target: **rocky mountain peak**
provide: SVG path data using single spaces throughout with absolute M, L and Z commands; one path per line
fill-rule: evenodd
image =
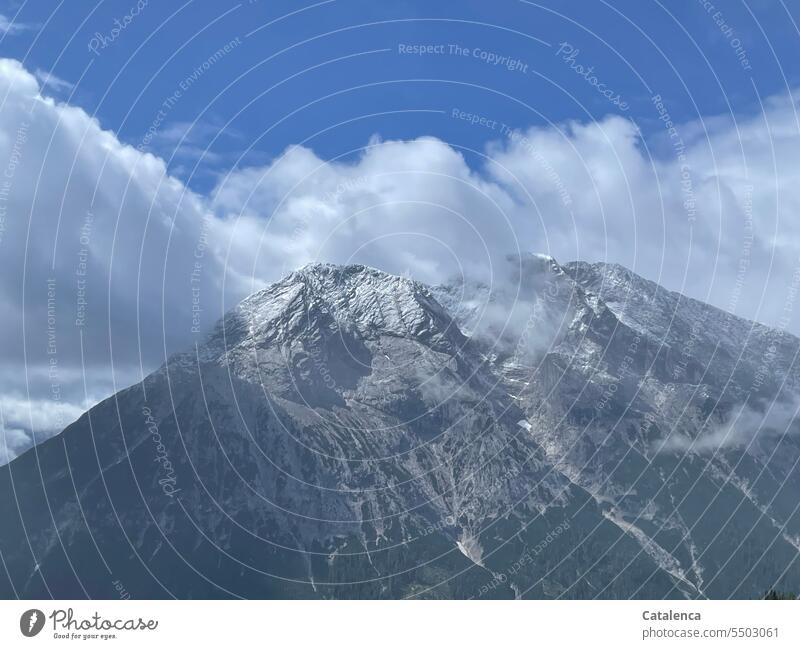
M 464 338 L 458 327 L 425 285 L 405 277 L 397 276 L 364 265 L 338 265 L 323 263 L 313 263 L 293 272 L 282 280 L 248 297 L 234 309 L 218 324 L 205 346 L 207 356 L 219 356 L 237 348 L 250 348 L 289 344 L 305 340 L 318 341 L 342 334 L 367 340 L 382 336 L 447 341 L 456 345 L 463 344 Z

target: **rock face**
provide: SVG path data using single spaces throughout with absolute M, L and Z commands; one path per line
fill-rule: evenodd
M 1 553 L 0 594 L 5 597 L 116 597 L 121 587 L 133 597 L 569 598 L 758 597 L 768 588 L 791 589 L 800 583 L 797 446 L 794 421 L 798 340 L 662 289 L 619 266 L 573 263 L 562 266 L 547 256 L 509 259 L 507 280 L 493 287 L 462 280 L 433 288 L 362 266 L 311 265 L 247 299 L 222 320 L 203 345 L 172 358 L 142 382 L 99 404 L 54 438 L 0 468 Z

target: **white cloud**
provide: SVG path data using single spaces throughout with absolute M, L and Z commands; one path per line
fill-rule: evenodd
M 5 427 L 0 430 L 0 466 L 4 465 L 12 460 L 25 450 L 31 446 L 31 438 L 22 430 Z
M 0 395 L 0 465 L 4 464 L 29 447 L 35 442 L 39 443 L 58 433 L 65 427 L 79 418 L 84 411 L 94 403 L 90 402 L 76 404 L 58 401 L 51 398 L 42 398 L 29 399 L 20 395 Z
M 4 183 L 0 197 L 0 295 L 5 331 L 0 343 L 0 394 L 30 394 L 32 400 L 45 402 L 58 392 L 60 401 L 77 406 L 136 381 L 140 362 L 147 372 L 164 360 L 165 351 L 183 347 L 191 340 L 193 287 L 200 289 L 203 325 L 211 324 L 225 309 L 218 281 L 222 273 L 211 242 L 205 254 L 199 254 L 206 211 L 203 200 L 167 174 L 164 161 L 122 143 L 79 108 L 57 103 L 42 95 L 37 80 L 16 61 L 0 60 L 0 95 L 6 99 L 0 106 L 0 174 Z M 200 281 L 192 284 L 196 264 L 200 264 Z M 234 300 L 243 295 L 234 288 Z M 85 371 L 88 394 L 83 391 Z
M 490 258 L 535 245 L 527 216 L 521 220 L 517 205 L 503 188 L 471 170 L 461 155 L 446 144 L 434 138 L 421 138 L 406 142 L 372 140 L 355 162 L 324 162 L 309 149 L 293 146 L 269 166 L 238 171 L 225 178 L 214 194 L 214 206 L 227 222 L 234 223 L 234 257 L 248 262 L 242 266 L 259 280 L 274 280 L 283 270 L 317 260 L 366 263 L 398 274 L 408 270 L 415 278 L 434 283 L 464 267 L 475 274 L 485 268 Z
M 752 452 L 758 450 L 758 440 L 778 437 L 789 434 L 797 435 L 796 424 L 800 403 L 795 399 L 789 401 L 775 402 L 758 409 L 744 405 L 735 408 L 722 423 L 710 424 L 694 438 L 685 437 L 680 431 L 676 431 L 669 437 L 654 445 L 654 451 L 672 453 L 678 452 L 712 453 L 729 449 L 745 449 Z
M 22 23 L 13 19 L 11 19 L 0 13 L 0 34 L 7 35 L 14 35 L 28 31 L 34 30 L 38 28 L 38 25 L 26 23 Z
M 147 151 L 170 161 L 172 172 L 183 169 L 183 163 L 190 166 L 195 177 L 204 171 L 193 164 L 201 161 L 203 165 L 214 165 L 216 169 L 225 164 L 231 156 L 214 151 L 209 147 L 209 143 L 215 140 L 238 139 L 242 137 L 240 133 L 231 127 L 226 128 L 214 121 L 198 121 L 192 122 L 176 121 L 164 125 L 153 133 L 142 139 L 147 142 Z
M 20 395 L 0 395 L 0 411 L 4 425 L 14 428 L 23 428 L 44 434 L 58 432 L 66 426 L 76 420 L 86 409 L 84 405 L 78 405 L 63 403 L 49 399 L 44 400 L 40 399 L 31 400 Z
M 70 82 L 60 78 L 50 72 L 37 68 L 33 74 L 43 87 L 55 92 L 62 93 L 71 91 L 75 86 Z

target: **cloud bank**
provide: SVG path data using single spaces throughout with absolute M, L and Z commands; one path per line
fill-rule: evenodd
M 169 174 L 165 160 L 123 142 L 82 109 L 50 99 L 36 75 L 14 60 L 0 60 L 0 295 L 6 334 L 0 340 L 0 392 L 7 440 L 1 452 L 9 458 L 43 435 L 54 433 L 78 411 L 138 379 L 162 363 L 168 354 L 188 346 L 234 303 L 295 267 L 314 260 L 363 263 L 435 283 L 459 274 L 491 282 L 507 253 L 536 250 L 563 260 L 579 259 L 617 261 L 660 283 L 726 309 L 773 324 L 785 316 L 787 287 L 798 263 L 800 172 L 795 160 L 800 144 L 796 99 L 780 96 L 765 102 L 763 112 L 737 122 L 721 117 L 660 129 L 645 140 L 633 122 L 613 115 L 591 123 L 573 122 L 518 131 L 494 131 L 484 151 L 469 151 L 429 136 L 407 141 L 385 141 L 376 136 L 360 150 L 326 161 L 305 145 L 292 146 L 266 165 L 230 170 L 207 197 L 198 195 Z M 792 313 L 788 328 L 798 330 Z

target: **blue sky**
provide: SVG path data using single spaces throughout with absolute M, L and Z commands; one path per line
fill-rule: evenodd
M 116 37 L 94 53 L 87 48 L 97 34 L 110 39 L 116 20 L 124 22 L 135 2 L 102 2 L 94 11 L 89 3 L 37 1 L 4 8 L 6 17 L 24 25 L 46 24 L 45 31 L 27 30 L 3 39 L 2 52 L 77 86 L 60 92 L 130 144 L 139 142 L 156 117 L 159 104 L 221 46 L 237 38 L 242 41 L 168 112 L 164 126 L 196 123 L 193 140 L 203 140 L 203 150 L 223 125 L 226 131 L 213 143 L 192 186 L 208 189 L 209 173 L 232 164 L 250 146 L 245 162 L 271 158 L 289 144 L 305 142 L 326 159 L 363 145 L 374 132 L 388 139 L 430 135 L 476 150 L 497 134 L 450 119 L 448 110 L 456 106 L 520 128 L 572 119 L 588 121 L 614 111 L 634 120 L 645 136 L 662 132 L 650 98 L 656 93 L 664 97 L 674 120 L 688 122 L 704 115 L 756 113 L 760 96 L 785 92 L 799 82 L 800 62 L 796 54 L 796 24 L 800 16 L 797 2 L 669 2 L 462 2 L 400 2 L 336 1 L 319 3 L 273 2 L 149 2 Z M 612 105 L 556 53 L 563 42 L 578 50 L 577 64 L 594 67 L 596 77 L 621 96 L 630 107 L 625 112 Z M 418 56 L 398 53 L 400 44 L 457 45 L 471 50 L 468 56 L 436 53 Z M 474 54 L 476 49 L 526 62 L 525 73 L 494 66 Z M 189 177 L 185 166 L 196 162 L 187 155 L 171 160 L 171 170 Z M 738 62 L 735 38 L 746 55 L 750 70 Z
M 799 5 L 797 1 L 567 2 L 375 2 L 336 0 L 316 3 L 123 0 L 102 2 L 0 2 L 0 301 L 7 333 L 0 339 L 0 420 L 7 442 L 0 450 L 0 463 L 61 428 L 93 403 L 142 378 L 168 356 L 202 338 L 224 311 L 252 292 L 309 261 L 360 262 L 436 284 L 460 273 L 491 281 L 508 252 L 537 251 L 559 259 L 617 262 L 668 288 L 789 332 L 800 333 L 800 219 Z M 55 278 L 58 375 L 51 372 L 49 281 Z

